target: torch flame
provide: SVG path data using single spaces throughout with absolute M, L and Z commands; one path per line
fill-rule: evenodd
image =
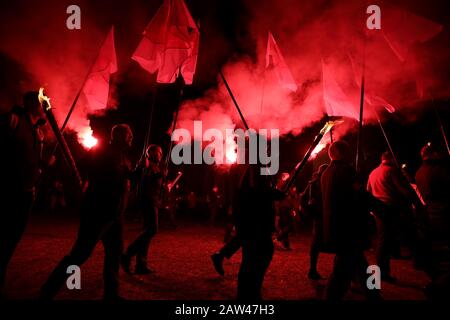
M 326 147 L 328 143 L 327 142 L 323 142 L 321 141 L 314 149 L 311 154 L 310 159 L 315 159 L 318 154 Z
M 39 102 L 43 105 L 46 110 L 49 110 L 51 108 L 50 99 L 50 98 L 44 95 L 44 88 L 41 87 L 39 90 L 39 94 L 38 96 Z M 44 101 L 45 103 L 47 105 L 44 105 Z
M 324 142 L 323 137 L 319 144 L 315 147 L 311 154 L 310 158 L 313 159 L 331 142 L 329 138 L 327 138 Z M 321 129 L 320 134 L 324 137 L 334 126 L 343 122 L 343 120 L 331 120 L 326 122 L 323 128 Z
M 343 122 L 343 120 L 329 120 L 331 121 L 327 121 L 322 129 L 321 128 L 320 134 L 325 135 L 331 130 L 334 126 Z

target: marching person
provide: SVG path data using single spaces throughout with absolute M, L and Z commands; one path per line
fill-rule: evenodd
M 23 107 L 14 107 L 11 111 L 0 116 L 0 148 L 2 152 L 0 159 L 0 204 L 1 208 L 0 235 L 0 295 L 5 284 L 7 267 L 20 240 L 24 232 L 35 196 L 35 187 L 40 173 L 43 138 L 44 136 L 40 128 L 45 122 L 43 113 L 37 92 L 27 92 L 24 96 Z
M 150 242 L 157 232 L 158 228 L 158 210 L 160 199 L 161 186 L 164 175 L 161 165 L 161 161 L 163 156 L 162 149 L 157 145 L 150 145 L 147 149 L 144 167 L 137 170 L 142 170 L 142 183 L 140 193 L 140 209 L 143 219 L 143 230 L 133 242 L 128 247 L 121 258 L 121 264 L 125 272 L 131 274 L 131 259 L 136 256 L 136 263 L 134 272 L 137 274 L 148 274 L 154 272 L 147 264 L 147 259 Z
M 382 212 L 376 212 L 376 217 L 378 224 L 377 265 L 381 268 L 381 279 L 388 282 L 392 282 L 396 280 L 391 274 L 390 261 L 391 255 L 396 251 L 400 251 L 400 244 L 397 236 L 399 232 L 399 225 L 401 212 L 406 212 L 410 211 L 410 204 L 413 198 L 412 190 L 408 187 L 399 170 L 395 165 L 394 160 L 390 152 L 384 152 L 381 157 L 381 164 L 370 173 L 367 185 L 367 191 L 384 204 Z
M 236 226 L 237 236 L 240 238 L 242 246 L 242 260 L 238 278 L 238 291 L 237 296 L 238 300 L 258 300 L 262 299 L 261 290 L 265 274 L 271 262 L 274 250 L 272 234 L 275 230 L 275 218 L 274 201 L 284 199 L 284 193 L 272 187 L 268 176 L 261 175 L 260 170 L 262 166 L 256 165 L 248 165 L 242 178 L 238 191 L 236 209 Z
M 450 170 L 449 159 L 440 154 L 431 144 L 428 144 L 421 149 L 422 164 L 415 176 L 417 185 L 426 205 L 427 221 L 425 225 L 425 235 L 427 244 L 429 244 L 428 253 L 426 261 L 425 270 L 431 279 L 431 283 L 426 287 L 426 293 L 429 298 L 434 300 L 438 299 L 444 301 L 448 301 L 450 294 L 450 270 L 449 266 L 450 238 Z
M 310 266 L 308 274 L 308 278 L 312 280 L 319 280 L 323 278 L 318 272 L 317 265 L 323 239 L 323 228 L 322 205 L 321 186 L 320 182 L 322 174 L 329 165 L 323 163 L 313 175 L 311 180 L 301 196 L 301 204 L 302 210 L 312 218 L 313 222 L 313 235 L 310 247 Z
M 275 207 L 277 215 L 277 232 L 275 242 L 278 246 L 285 250 L 292 250 L 290 243 L 289 234 L 293 231 L 294 227 L 294 217 L 297 213 L 298 203 L 299 201 L 296 187 L 292 186 L 289 190 L 287 195 L 285 199 L 276 203 Z
M 336 141 L 329 148 L 329 155 L 331 162 L 321 176 L 321 186 L 323 210 L 323 243 L 326 251 L 335 253 L 333 269 L 326 290 L 326 300 L 341 300 L 349 288 L 352 280 L 356 278 L 360 283 L 362 288 L 369 299 L 380 299 L 379 293 L 375 290 L 369 290 L 366 285 L 367 271 L 368 264 L 364 252 L 369 243 L 368 226 L 369 212 L 365 211 L 362 205 L 361 187 L 356 180 L 356 174 L 350 163 L 350 147 L 345 141 Z
M 102 151 L 97 149 L 89 166 L 87 175 L 88 185 L 80 217 L 80 224 L 77 238 L 73 247 L 69 254 L 63 258 L 51 274 L 41 290 L 40 298 L 46 300 L 54 298 L 68 277 L 67 268 L 72 265 L 81 266 L 90 257 L 98 242 L 102 241 L 105 254 L 103 270 L 104 286 L 104 300 L 121 300 L 119 293 L 119 279 L 120 259 L 123 248 L 122 231 L 122 216 L 125 196 L 128 190 L 131 167 L 130 162 L 127 158 L 125 152 L 131 145 L 133 137 L 130 127 L 125 124 L 120 124 L 113 127 L 111 131 L 111 141 Z

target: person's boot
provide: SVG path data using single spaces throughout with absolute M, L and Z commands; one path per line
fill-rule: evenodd
M 122 268 L 127 274 L 131 275 L 131 271 L 130 267 L 131 261 L 131 257 L 126 254 L 123 254 L 120 259 L 120 263 Z
M 397 280 L 398 279 L 389 274 L 385 274 L 383 275 L 382 273 L 381 280 L 388 283 L 395 283 Z
M 308 278 L 312 280 L 320 280 L 324 278 L 316 271 L 318 270 L 310 270 L 308 273 Z
M 217 273 L 219 273 L 219 275 L 224 276 L 225 272 L 224 271 L 223 264 L 224 256 L 219 253 L 213 253 L 215 254 L 211 255 L 211 259 L 213 263 L 213 265 Z
M 144 275 L 150 274 L 155 272 L 154 270 L 150 268 L 143 264 L 137 264 L 135 268 L 135 274 Z

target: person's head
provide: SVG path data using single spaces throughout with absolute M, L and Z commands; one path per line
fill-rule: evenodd
M 131 128 L 126 124 L 118 124 L 113 127 L 111 131 L 111 144 L 113 144 L 120 147 L 121 148 L 126 148 L 130 147 L 133 139 L 133 134 Z
M 421 150 L 421 155 L 422 161 L 429 161 L 438 160 L 439 158 L 439 154 L 437 150 L 433 147 L 431 143 L 427 143 Z
M 383 164 L 387 164 L 389 165 L 394 164 L 394 160 L 392 154 L 388 151 L 386 151 L 382 153 L 381 157 L 381 161 Z
M 39 100 L 39 93 L 36 91 L 30 91 L 25 93 L 23 97 L 23 102 L 24 110 L 34 118 L 39 118 L 43 117 L 43 112 L 40 101 Z
M 343 161 L 350 162 L 350 147 L 347 142 L 343 141 L 344 140 L 340 140 L 335 142 L 329 147 L 328 153 L 331 160 L 339 160 Z
M 148 147 L 146 151 L 146 155 L 150 162 L 157 163 L 158 163 L 162 160 L 163 154 L 161 147 L 157 145 L 153 144 L 149 146 Z

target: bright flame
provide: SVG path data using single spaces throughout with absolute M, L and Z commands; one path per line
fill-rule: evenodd
M 326 147 L 328 143 L 327 142 L 323 142 L 321 141 L 315 148 L 312 152 L 310 158 L 311 159 L 315 159 L 318 154 Z
M 48 105 L 44 106 L 46 110 L 51 109 L 50 98 L 44 95 L 44 88 L 41 87 L 39 90 L 39 93 L 38 98 L 41 105 L 45 102 Z
M 310 158 L 311 160 L 315 159 L 318 154 L 330 143 L 331 143 L 330 139 L 327 135 L 327 134 L 334 126 L 343 122 L 344 121 L 339 119 L 337 120 L 333 120 L 327 121 L 322 129 L 321 128 L 320 135 L 321 133 L 323 137 L 322 139 L 312 152 Z
M 92 135 L 93 133 L 92 129 L 89 127 L 83 129 L 78 133 L 78 137 L 79 141 L 83 146 L 85 148 L 88 150 L 89 150 L 95 146 L 97 145 L 98 141 L 99 140 Z

